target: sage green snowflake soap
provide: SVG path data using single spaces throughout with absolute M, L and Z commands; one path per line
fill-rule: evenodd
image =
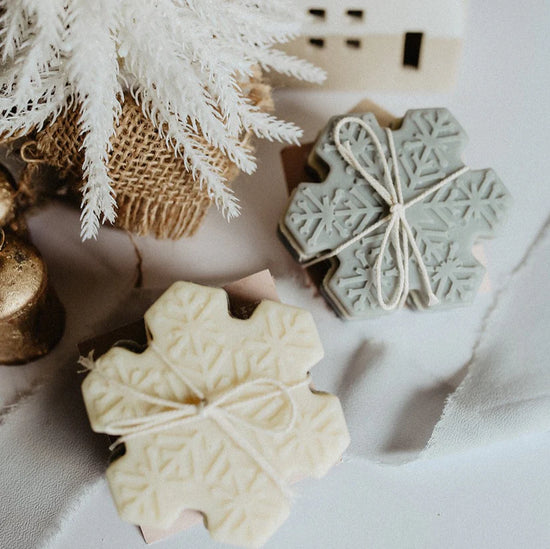
M 366 318 L 399 308 L 406 303 L 419 308 L 440 308 L 461 305 L 472 301 L 482 281 L 484 269 L 471 252 L 476 240 L 492 237 L 505 214 L 510 196 L 493 169 L 470 170 L 460 158 L 467 141 L 467 135 L 447 109 L 423 109 L 408 111 L 398 129 L 381 128 L 372 113 L 333 117 L 322 132 L 308 161 L 324 181 L 320 183 L 302 183 L 294 191 L 279 226 L 281 236 L 298 260 L 306 266 L 328 260 L 331 265 L 322 283 L 322 291 L 337 313 L 346 318 Z
M 227 294 L 222 290 L 180 282 L 173 285 L 146 313 L 145 321 L 148 331 L 148 348 L 140 355 L 116 346 L 96 360 L 83 360 L 90 372 L 83 383 L 82 390 L 92 429 L 120 437 L 116 444 L 125 444 L 125 453 L 109 465 L 107 476 L 116 505 L 122 518 L 135 524 L 163 529 L 171 526 L 186 508 L 200 511 L 212 536 L 219 541 L 249 547 L 262 545 L 289 515 L 289 483 L 308 476 L 321 477 L 339 460 L 350 440 L 339 401 L 335 396 L 311 391 L 309 369 L 323 357 L 323 350 L 311 315 L 303 310 L 271 301 L 261 301 L 249 319 L 243 320 L 229 316 Z

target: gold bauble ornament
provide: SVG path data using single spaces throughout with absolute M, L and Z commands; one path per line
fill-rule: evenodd
M 59 341 L 63 332 L 65 316 L 63 308 L 49 283 L 45 264 L 35 246 L 0 228 L 0 364 L 23 364 L 44 355 Z

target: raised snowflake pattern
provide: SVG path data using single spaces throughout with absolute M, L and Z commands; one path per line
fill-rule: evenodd
M 324 180 L 320 183 L 301 183 L 294 192 L 280 224 L 280 232 L 301 263 L 306 263 L 330 251 L 338 251 L 322 284 L 323 293 L 338 313 L 345 318 L 362 318 L 384 313 L 377 295 L 375 266 L 379 257 L 385 228 L 383 218 L 389 219 L 389 207 L 359 173 L 341 154 L 334 140 L 334 129 L 343 117 L 334 117 L 318 138 L 309 162 Z M 482 280 L 484 269 L 471 253 L 476 239 L 493 237 L 506 212 L 510 198 L 504 186 L 493 170 L 467 170 L 452 181 L 406 209 L 406 217 L 431 282 L 432 290 L 439 302 L 435 307 L 447 307 L 472 301 Z M 468 139 L 464 131 L 447 109 L 424 109 L 408 111 L 399 128 L 393 131 L 398 171 L 405 204 L 465 167 L 460 157 Z M 340 138 L 365 170 L 378 181 L 384 181 L 383 165 L 372 138 L 360 124 L 348 122 L 341 127 Z M 390 239 L 381 259 L 381 291 L 384 300 L 389 300 L 398 287 L 399 279 L 394 259 L 396 251 Z M 419 273 L 418 261 L 413 253 L 409 253 L 409 287 L 408 304 L 424 309 L 428 300 Z M 382 146 L 382 152 L 393 174 L 394 166 L 387 135 L 372 114 L 353 115 L 368 124 Z M 363 231 L 378 222 L 382 223 L 376 230 L 362 238 Z
M 169 527 L 186 508 L 204 513 L 206 525 L 215 539 L 236 545 L 257 546 L 263 543 L 285 519 L 289 512 L 288 496 L 273 478 L 273 472 L 284 485 L 305 476 L 321 476 L 337 462 L 350 440 L 338 399 L 330 394 L 311 392 L 307 376 L 310 369 L 324 354 L 311 315 L 303 310 L 269 301 L 262 301 L 248 320 L 236 319 L 229 314 L 227 294 L 223 290 L 176 282 L 145 314 L 149 345 L 141 355 L 116 346 L 96 360 L 83 385 L 83 393 L 92 428 L 99 432 L 111 432 L 110 426 L 132 423 L 137 418 L 153 418 L 172 413 L 177 405 L 198 405 L 196 393 L 204 394 L 206 402 L 227 398 L 232 411 L 222 421 L 215 416 L 202 416 L 193 421 L 166 425 L 162 429 L 123 440 L 126 452 L 108 467 L 107 476 L 120 516 L 129 522 L 159 528 Z M 286 387 L 265 398 L 266 385 L 272 383 Z M 292 421 L 293 429 L 281 429 Z

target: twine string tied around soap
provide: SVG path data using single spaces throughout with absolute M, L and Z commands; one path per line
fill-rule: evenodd
M 393 169 L 390 169 L 380 141 L 370 124 L 357 117 L 349 116 L 341 119 L 335 126 L 333 133 L 333 139 L 337 149 L 343 159 L 359 173 L 362 177 L 379 195 L 389 208 L 389 214 L 364 229 L 329 252 L 302 264 L 307 267 L 333 257 L 385 224 L 387 224 L 375 265 L 375 284 L 378 302 L 381 308 L 389 311 L 403 306 L 409 292 L 409 248 L 415 258 L 421 280 L 427 292 L 429 307 L 439 302 L 432 288 L 427 268 L 406 215 L 407 209 L 448 185 L 470 170 L 466 165 L 437 182 L 412 199 L 404 202 L 395 144 L 392 129 L 385 128 Z M 372 141 L 383 168 L 384 176 L 384 183 L 380 182 L 362 166 L 352 149 L 350 141 L 341 141 L 341 130 L 343 126 L 354 122 L 366 131 Z M 398 274 L 398 284 L 393 296 L 389 302 L 384 298 L 382 290 L 382 262 L 391 242 L 395 252 L 395 261 Z
M 210 399 L 206 396 L 178 369 L 173 366 L 159 351 L 155 346 L 151 346 L 165 363 L 183 380 L 198 400 L 196 404 L 184 403 L 151 395 L 110 377 L 99 370 L 91 354 L 87 357 L 80 357 L 79 362 L 86 370 L 91 371 L 105 383 L 126 395 L 141 401 L 167 409 L 161 412 L 112 421 L 102 428 L 104 433 L 120 436 L 110 447 L 111 451 L 117 446 L 135 438 L 159 433 L 199 421 L 210 419 L 239 447 L 243 450 L 278 487 L 285 496 L 291 496 L 287 484 L 273 467 L 237 428 L 238 424 L 261 432 L 275 434 L 284 434 L 293 430 L 297 417 L 297 406 L 291 391 L 311 384 L 310 374 L 303 380 L 292 385 L 287 385 L 273 378 L 258 378 L 246 381 Z M 278 396 L 283 396 L 289 412 L 286 420 L 273 427 L 259 426 L 233 410 L 269 400 Z M 252 396 L 247 395 L 249 389 L 266 387 L 268 390 Z

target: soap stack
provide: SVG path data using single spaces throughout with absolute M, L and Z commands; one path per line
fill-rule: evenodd
M 345 318 L 363 318 L 375 316 L 406 304 L 418 308 L 444 308 L 472 302 L 484 275 L 484 268 L 471 252 L 477 239 L 492 237 L 506 210 L 510 195 L 492 169 L 471 170 L 463 164 L 461 156 L 467 142 L 467 135 L 453 116 L 445 109 L 410 110 L 390 128 L 381 128 L 372 112 L 332 118 L 320 135 L 307 162 L 321 179 L 321 183 L 301 183 L 294 191 L 279 226 L 279 231 L 285 243 L 299 262 L 306 266 L 327 261 L 328 269 L 321 283 L 322 293 L 338 314 Z

